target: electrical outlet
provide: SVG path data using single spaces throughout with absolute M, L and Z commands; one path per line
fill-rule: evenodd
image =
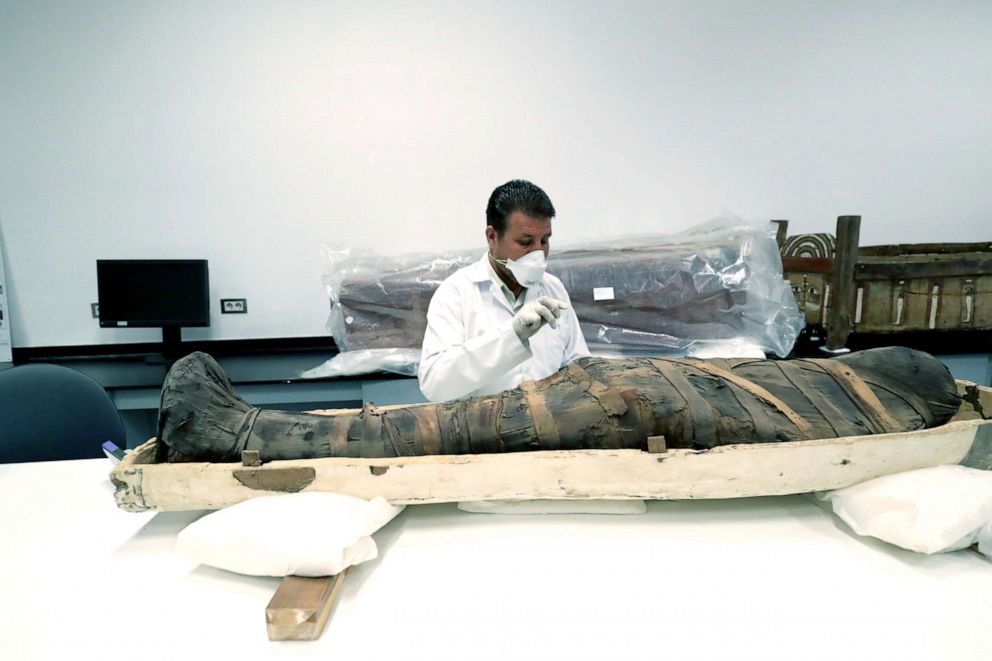
M 93 319 L 99 319 L 99 303 L 91 303 L 91 314 Z
M 246 299 L 221 299 L 221 314 L 242 313 L 247 313 L 247 308 Z

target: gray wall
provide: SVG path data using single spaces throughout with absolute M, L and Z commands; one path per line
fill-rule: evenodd
M 992 2 L 330 2 L 71 1 L 5 0 L 0 3 L 0 222 L 6 250 L 14 346 L 156 341 L 155 330 L 100 330 L 88 307 L 96 298 L 96 258 L 209 258 L 214 312 L 211 328 L 186 330 L 186 338 L 254 338 L 323 335 L 328 305 L 320 282 L 322 242 L 343 242 L 387 252 L 483 245 L 483 206 L 493 186 L 515 176 L 531 178 L 548 190 L 559 209 L 554 241 L 579 241 L 603 235 L 681 229 L 727 210 L 748 218 L 790 218 L 792 231 L 832 231 L 836 215 L 862 214 L 862 243 L 989 240 L 992 217 Z M 220 316 L 215 310 L 220 297 L 247 297 L 250 314 Z

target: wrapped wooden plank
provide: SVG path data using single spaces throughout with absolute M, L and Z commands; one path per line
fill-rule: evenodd
M 565 251 L 556 254 L 548 270 L 561 279 L 568 290 L 587 341 L 618 344 L 625 331 L 628 338 L 636 337 L 645 346 L 680 346 L 695 339 L 724 339 L 738 336 L 745 330 L 741 304 L 746 302 L 745 293 L 728 288 L 716 277 L 698 278 L 693 271 L 713 269 L 712 264 L 696 261 L 684 265 L 686 255 L 692 256 L 696 246 L 659 246 L 649 251 L 604 250 L 600 251 Z M 363 271 L 360 276 L 343 279 L 338 297 L 346 335 L 342 345 L 349 350 L 389 348 L 420 348 L 426 327 L 426 310 L 439 282 L 459 268 L 453 265 L 444 271 L 433 270 L 430 277 L 425 277 L 425 269 L 400 268 L 382 273 Z M 596 300 L 594 290 L 609 288 L 609 298 Z
M 683 350 L 695 343 L 738 338 L 784 357 L 802 328 L 802 319 L 783 275 L 772 228 L 738 227 L 730 223 L 693 240 L 652 238 L 642 242 L 583 249 L 554 250 L 549 261 L 549 272 L 560 278 L 568 291 L 587 342 L 621 348 L 630 347 Z M 474 253 L 443 256 L 404 256 L 391 259 L 355 256 L 335 262 L 327 282 L 333 305 L 330 326 L 339 346 L 348 351 L 397 348 L 420 349 L 426 325 L 426 311 L 434 291 L 446 277 L 482 256 Z

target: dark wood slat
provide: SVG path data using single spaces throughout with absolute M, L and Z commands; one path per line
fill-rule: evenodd
M 978 242 L 974 243 L 931 243 L 909 244 L 898 244 L 860 247 L 858 257 L 883 256 L 896 256 L 930 254 L 952 254 L 969 253 L 992 252 L 992 243 L 986 242 Z
M 786 275 L 793 273 L 810 273 L 831 274 L 834 269 L 833 260 L 822 258 L 813 258 L 782 256 L 783 268 Z
M 887 262 L 881 262 L 859 261 L 854 270 L 854 277 L 861 280 L 878 279 L 907 279 L 933 277 L 933 276 L 946 277 L 977 275 L 992 273 L 992 255 L 986 256 L 962 256 L 952 261 L 943 259 L 926 261 L 915 260 L 911 261 Z
M 852 329 L 852 323 L 850 310 L 854 285 L 853 275 L 856 261 L 860 227 L 860 216 L 840 216 L 837 221 L 836 246 L 829 313 L 826 321 L 827 331 L 826 349 L 833 351 L 843 348 Z

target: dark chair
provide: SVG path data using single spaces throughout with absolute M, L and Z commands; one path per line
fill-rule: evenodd
M 111 441 L 122 448 L 126 447 L 123 422 L 111 399 L 102 386 L 87 375 L 66 367 L 47 364 L 31 364 L 0 371 L 0 463 L 7 463 L 104 457 L 101 447 L 105 441 Z

